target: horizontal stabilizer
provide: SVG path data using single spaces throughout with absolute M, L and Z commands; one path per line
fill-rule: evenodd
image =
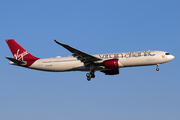
M 9 57 L 5 57 L 16 64 L 25 65 L 26 65 L 26 61 L 22 61 Z

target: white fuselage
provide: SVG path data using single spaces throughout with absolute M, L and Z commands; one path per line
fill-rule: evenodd
M 119 68 L 123 67 L 142 66 L 151 65 L 155 65 L 167 62 L 175 58 L 174 57 L 173 55 L 166 55 L 167 52 L 159 51 L 141 51 L 139 52 L 134 52 L 120 53 L 106 54 L 92 55 L 98 58 L 102 59 L 102 61 L 97 61 L 97 63 L 100 63 L 106 60 L 111 59 L 118 59 L 119 61 Z M 57 58 L 53 58 L 39 59 L 32 64 L 29 68 L 34 69 L 46 71 L 62 72 L 65 71 L 88 71 L 91 69 L 87 67 L 85 67 L 84 63 L 79 60 L 76 59 L 78 58 L 72 57 L 55 57 Z M 95 66 L 94 70 L 97 71 L 107 69 L 103 66 Z

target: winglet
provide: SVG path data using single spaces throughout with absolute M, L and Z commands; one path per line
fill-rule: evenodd
M 53 40 L 56 42 L 57 42 L 55 39 Z
M 61 44 L 56 40 L 54 38 L 54 40 L 57 44 Z
M 58 42 L 57 40 L 54 39 L 54 40 L 58 44 L 64 47 L 64 46 L 68 46 L 68 45 Z M 65 45 L 63 46 L 63 45 Z

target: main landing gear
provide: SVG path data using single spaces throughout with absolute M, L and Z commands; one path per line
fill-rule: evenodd
M 157 71 L 159 71 L 159 64 L 157 64 L 156 72 Z
M 92 79 L 90 78 L 95 78 L 95 73 L 94 75 L 95 71 L 92 70 L 91 72 L 86 74 L 87 80 L 90 81 Z

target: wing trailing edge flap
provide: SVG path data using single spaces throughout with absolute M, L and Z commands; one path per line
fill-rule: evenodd
M 103 59 L 101 59 L 96 57 L 83 52 L 72 47 L 68 45 L 61 43 L 56 40 L 54 40 L 56 43 L 62 46 L 68 50 L 72 53 L 73 53 L 72 56 L 75 57 L 86 65 L 86 66 L 91 64 L 92 63 L 96 62 L 94 61 L 99 61 Z

